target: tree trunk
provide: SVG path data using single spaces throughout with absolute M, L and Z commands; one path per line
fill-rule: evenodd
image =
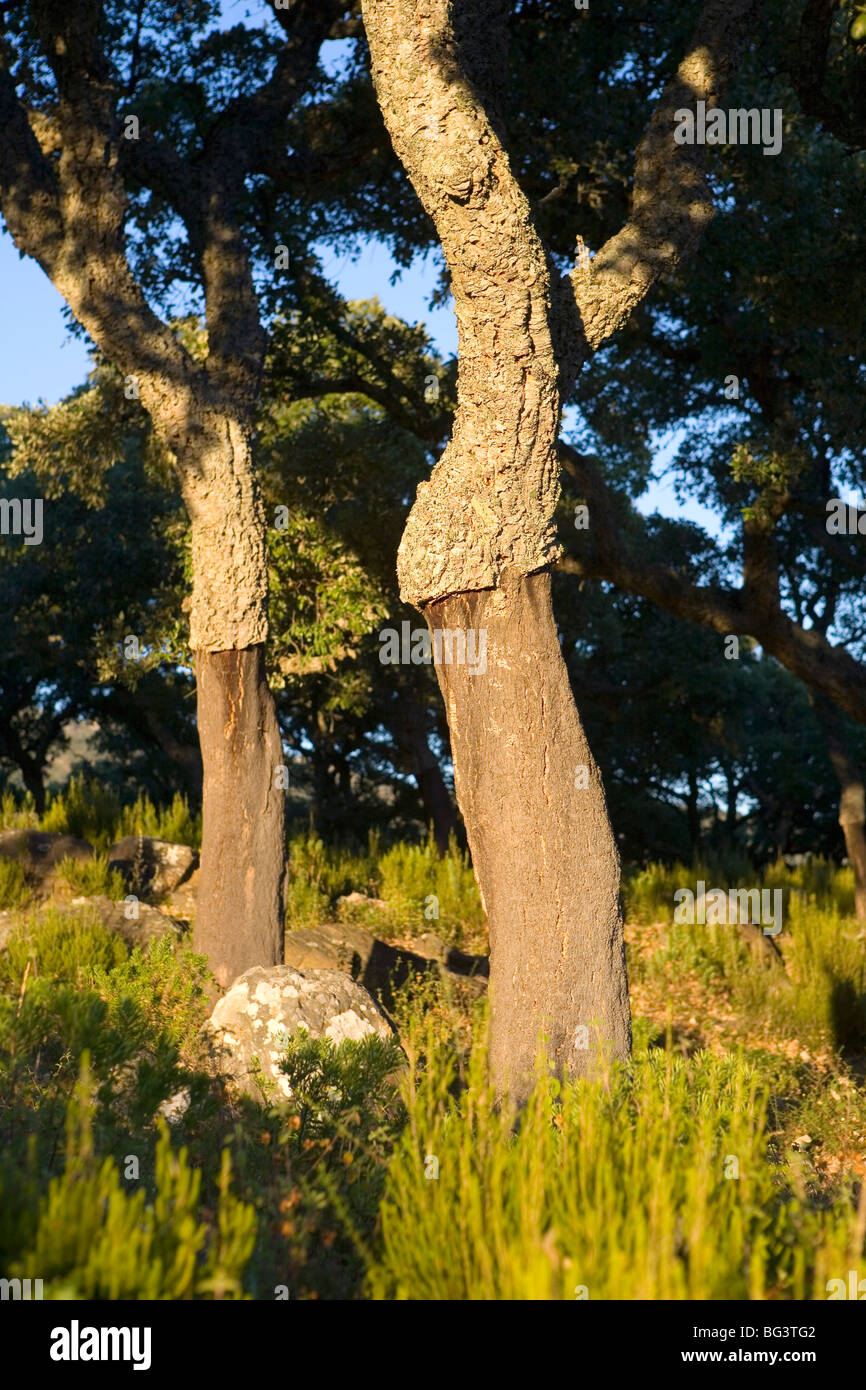
M 33 797 L 36 812 L 40 816 L 45 813 L 46 797 L 43 779 L 43 767 L 35 761 L 22 759 L 20 766 L 22 778 L 25 788 Z
M 435 843 L 440 856 L 447 854 L 450 837 L 457 824 L 454 808 L 439 763 L 428 742 L 424 708 L 408 690 L 400 691 L 396 733 L 420 792 L 426 824 L 432 826 Z
M 690 769 L 688 775 L 687 812 L 691 854 L 693 862 L 697 863 L 700 858 L 702 847 L 701 824 L 699 806 L 699 791 L 697 778 L 694 770 Z
M 855 886 L 855 911 L 858 919 L 866 920 L 866 799 L 862 774 L 851 756 L 842 718 L 837 708 L 819 694 L 812 697 L 812 704 L 823 730 L 831 763 L 840 787 L 839 823 L 844 837 L 847 856 L 854 872 Z
M 861 778 L 857 777 L 843 786 L 840 803 L 839 822 L 842 829 L 848 857 L 853 869 L 855 882 L 855 912 L 859 920 L 866 920 L 866 805 L 864 801 L 864 786 Z
M 178 457 L 180 478 L 192 525 L 193 588 L 189 638 L 196 657 L 198 730 L 203 763 L 201 880 L 193 936 L 195 948 L 207 956 L 217 983 L 225 989 L 247 968 L 281 963 L 283 951 L 285 851 L 285 798 L 282 745 L 272 696 L 266 678 L 264 641 L 267 633 L 267 561 L 265 520 L 252 469 L 248 430 L 231 417 L 201 409 L 188 400 L 185 447 Z
M 457 794 L 491 931 L 492 1070 L 496 1087 L 521 1102 L 531 1087 L 540 1029 L 547 1030 L 549 1058 L 559 1075 L 591 1072 L 600 1048 L 619 1059 L 629 1052 L 630 1028 L 618 893 L 619 867 L 599 774 L 585 739 L 561 655 L 550 600 L 549 569 L 561 552 L 555 521 L 559 490 L 557 446 L 562 404 L 586 358 L 624 323 L 657 276 L 693 249 L 710 214 L 712 197 L 699 172 L 700 151 L 684 151 L 675 144 L 673 114 L 688 101 L 718 99 L 749 30 L 753 0 L 708 5 L 689 52 L 660 100 L 638 149 L 632 220 L 591 259 L 585 247 L 569 277 L 557 275 L 504 146 L 508 5 L 498 0 L 362 0 L 375 92 L 395 150 L 436 229 L 450 274 L 459 338 L 457 401 L 452 437 L 428 480 L 419 485 L 397 556 L 401 599 L 422 609 L 435 635 L 444 628 L 469 644 L 469 632 L 487 631 L 487 666 L 460 660 L 438 669 L 451 735 Z
M 245 179 L 256 163 L 246 157 L 261 135 L 252 102 L 242 115 L 227 108 L 193 162 L 154 151 L 156 177 L 135 167 L 133 182 L 165 198 L 184 223 L 204 300 L 206 343 L 184 345 L 174 326 L 157 318 L 133 272 L 127 253 L 127 176 L 133 160 L 120 150 L 118 101 L 100 45 L 101 5 L 36 5 L 34 42 L 63 59 L 52 66 L 56 83 L 50 162 L 4 69 L 0 76 L 3 140 L 0 144 L 0 199 L 5 220 L 20 250 L 38 260 L 84 329 L 131 385 L 177 471 L 191 523 L 190 645 L 195 656 L 203 769 L 202 889 L 194 928 L 194 944 L 208 953 L 216 979 L 224 986 L 251 965 L 272 965 L 281 959 L 284 787 L 274 777 L 282 758 L 274 707 L 265 677 L 263 647 L 267 634 L 268 575 L 265 518 L 251 462 L 250 441 L 259 401 L 265 342 L 243 220 Z M 259 116 L 279 141 L 279 122 L 308 88 L 320 37 L 305 29 L 300 58 L 290 45 L 274 92 L 269 79 Z
M 200 883 L 194 932 L 195 949 L 207 955 L 218 984 L 225 989 L 250 966 L 280 963 L 283 949 L 285 846 L 284 795 L 278 772 L 283 762 L 282 746 L 271 693 L 267 684 L 263 644 L 246 649 L 196 653 L 198 721 L 204 771 L 203 790 L 204 815 Z
M 738 790 L 734 768 L 728 765 L 724 770 L 726 781 L 727 798 L 726 817 L 726 838 L 729 849 L 732 853 L 736 847 L 736 836 L 738 821 L 737 811 L 738 795 Z
M 600 773 L 593 759 L 573 699 L 552 610 L 548 572 L 522 577 L 511 571 L 497 589 L 457 595 L 430 604 L 425 611 L 430 627 L 486 633 L 486 672 L 473 674 L 468 663 L 437 662 L 437 673 L 448 712 L 457 795 L 490 928 L 491 1074 L 498 1091 L 522 1101 L 531 1089 L 542 1031 L 557 1072 L 566 1076 L 594 1071 L 601 1051 L 618 1059 L 629 1055 L 631 1034 L 619 892 L 619 858 L 609 823 Z

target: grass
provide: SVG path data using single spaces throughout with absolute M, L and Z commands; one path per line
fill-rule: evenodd
M 19 909 L 25 906 L 30 896 L 30 892 L 23 866 L 15 860 L 0 859 L 0 910 L 12 910 Z
M 234 1095 L 216 1071 L 202 1033 L 209 978 L 205 961 L 168 937 L 132 952 L 92 914 L 68 911 L 60 901 L 28 914 L 24 870 L 0 860 L 0 882 L 18 921 L 0 957 L 0 1275 L 50 1268 L 53 1288 L 87 1296 L 251 1297 L 417 1299 L 823 1299 L 833 1278 L 866 1277 L 866 985 L 862 929 L 853 917 L 850 873 L 819 859 L 793 870 L 774 864 L 760 876 L 740 865 L 650 867 L 626 876 L 627 948 L 635 1037 L 633 1060 L 591 1083 L 558 1084 L 545 1073 L 520 1119 L 495 1106 L 486 1078 L 486 1007 L 432 974 L 410 979 L 397 993 L 393 1013 L 403 1050 L 293 1038 L 284 1058 L 293 1100 Z M 342 916 L 396 938 L 432 931 L 468 949 L 485 950 L 484 923 L 469 863 L 455 846 L 440 860 L 432 844 L 384 846 L 373 835 L 363 853 L 330 846 L 309 833 L 290 842 L 289 925 L 312 925 Z M 673 892 L 701 878 L 712 886 L 783 887 L 786 906 L 778 960 L 756 955 L 733 927 L 673 924 Z M 188 839 L 184 808 L 122 807 L 79 784 L 49 806 L 55 826 L 104 847 L 138 817 L 143 831 Z M 63 865 L 59 878 L 71 891 L 105 891 L 105 858 Z M 167 1134 L 159 1112 L 180 1091 L 190 1102 Z M 140 1189 L 121 1176 L 129 1153 L 141 1159 Z M 3 819 L 30 814 L 23 802 L 3 802 Z M 380 902 L 340 903 L 352 891 Z
M 104 927 L 96 913 L 66 914 L 54 905 L 13 930 L 0 957 L 0 982 L 14 992 L 25 989 L 25 974 L 32 977 L 66 982 L 76 985 L 89 985 L 95 969 L 112 969 L 126 959 L 128 952 L 121 938 Z
M 91 859 L 81 860 L 66 855 L 58 864 L 56 872 L 56 879 L 73 893 L 82 896 L 102 895 L 118 900 L 124 896 L 126 889 L 122 874 L 116 869 L 111 868 L 106 854 L 96 854 Z
M 614 1068 L 604 1081 L 564 1085 L 544 1078 L 519 1120 L 496 1105 L 487 1080 L 483 1037 L 475 1043 L 466 1088 L 455 1099 L 451 1058 L 417 1036 L 408 1043 L 413 1061 L 427 1053 L 427 1065 L 413 1067 L 407 1084 L 409 1120 L 389 1173 L 381 1210 L 381 1242 L 369 1262 L 366 1290 L 372 1298 L 437 1300 L 825 1298 L 827 1280 L 855 1267 L 865 1272 L 866 1190 L 842 1181 L 830 1202 L 812 1202 L 800 1172 L 772 1140 L 769 1092 L 758 1068 L 742 1055 L 685 1059 L 654 1049 L 640 1049 L 629 1066 Z
M 94 780 L 76 774 L 62 791 L 48 793 L 46 808 L 42 817 L 38 816 L 30 793 L 19 796 L 8 790 L 0 800 L 0 829 L 33 829 L 71 835 L 89 842 L 97 852 L 105 852 L 113 843 L 127 835 L 142 835 L 201 848 L 201 816 L 191 812 L 186 798 L 177 793 L 167 807 L 156 807 L 147 795 L 141 794 L 132 802 L 124 801 L 117 791 Z
M 629 922 L 649 923 L 670 920 L 674 909 L 674 894 L 677 889 L 689 888 L 693 891 L 698 880 L 703 880 L 707 889 L 718 887 L 725 889 L 742 887 L 783 890 L 785 903 L 798 896 L 821 907 L 837 910 L 842 916 L 851 916 L 854 910 L 854 889 L 853 870 L 820 856 L 790 869 L 782 859 L 758 871 L 740 856 L 712 862 L 697 862 L 691 866 L 679 863 L 669 865 L 653 862 L 642 868 L 624 871 L 622 891 L 626 918 Z
M 486 952 L 486 928 L 477 888 L 469 860 L 452 839 L 446 856 L 440 857 L 431 838 L 421 844 L 397 844 L 383 851 L 375 834 L 370 835 L 366 855 L 326 847 L 316 835 L 308 832 L 289 841 L 289 881 L 287 897 L 287 927 L 312 927 L 323 921 L 343 920 L 363 926 L 377 936 L 388 939 L 406 938 L 432 931 L 450 945 Z M 338 899 L 354 892 L 378 902 L 341 903 Z

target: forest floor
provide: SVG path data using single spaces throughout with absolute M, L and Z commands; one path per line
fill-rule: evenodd
M 704 866 L 656 865 L 625 875 L 626 942 L 634 1036 L 634 1059 L 599 1082 L 562 1085 L 543 1078 L 517 1126 L 497 1106 L 486 1077 L 486 998 L 453 977 L 428 970 L 405 981 L 391 1007 L 401 1047 L 292 1039 L 284 1059 L 293 1100 L 237 1095 L 213 1066 L 202 1036 L 208 1010 L 206 963 L 173 933 L 131 947 L 106 920 L 106 902 L 120 910 L 126 886 L 106 853 L 121 834 L 148 834 L 195 847 L 197 827 L 183 807 L 123 809 L 82 787 L 53 804 L 39 826 L 31 812 L 6 807 L 7 826 L 82 838 L 98 851 L 92 859 L 65 858 L 39 881 L 15 857 L 0 861 L 0 1271 L 50 1278 L 79 1297 L 210 1297 L 214 1287 L 263 1299 L 286 1287 L 294 1298 L 572 1298 L 577 1285 L 594 1298 L 827 1298 L 833 1281 L 866 1276 L 866 940 L 854 913 L 850 870 L 819 860 L 792 870 L 779 863 L 744 881 L 784 892 L 784 924 L 771 950 L 733 925 L 685 925 L 674 922 L 674 893 L 710 873 Z M 486 951 L 485 926 L 470 865 L 456 847 L 442 860 L 429 843 L 338 849 L 307 833 L 290 842 L 287 928 L 358 925 L 393 945 L 412 947 L 426 934 L 474 955 Z M 176 894 L 175 917 L 195 919 L 194 877 Z M 133 1262 L 125 1256 L 144 1214 L 154 1228 Z M 714 881 L 740 886 L 744 870 L 714 867 Z M 123 1167 L 132 1154 L 141 1167 L 141 1186 L 130 1185 Z M 181 1288 L 168 1272 L 185 1270 Z

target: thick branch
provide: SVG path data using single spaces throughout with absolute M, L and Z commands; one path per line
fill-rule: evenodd
M 578 264 L 562 285 L 562 300 L 569 308 L 566 336 L 574 341 L 568 345 L 567 379 L 573 380 L 583 360 L 622 326 L 659 276 L 669 273 L 695 249 L 713 213 L 712 197 L 703 172 L 703 146 L 675 144 L 675 113 L 701 100 L 714 107 L 724 92 L 748 40 L 759 5 L 758 0 L 708 0 L 688 52 L 661 97 L 637 150 L 631 218 L 624 228 L 603 246 L 588 266 Z
M 425 442 L 435 443 L 441 440 L 449 427 L 452 417 L 446 413 L 425 418 L 419 405 L 413 408 L 382 386 L 355 373 L 347 373 L 340 377 L 328 378 L 309 378 L 299 374 L 295 375 L 292 382 L 292 399 L 315 399 L 334 394 L 360 394 L 381 406 L 395 423 Z
M 858 722 L 866 724 L 866 670 L 843 648 L 832 645 L 819 631 L 803 629 L 789 619 L 778 605 L 771 609 L 762 602 L 754 604 L 747 589 L 736 590 L 715 585 L 696 585 L 680 568 L 648 560 L 629 542 L 627 517 L 604 483 L 594 460 L 560 443 L 560 457 L 564 468 L 575 480 L 589 508 L 592 551 L 587 557 L 566 556 L 557 566 L 564 572 L 606 580 L 653 602 L 678 617 L 706 626 L 725 635 L 749 634 L 793 674 L 815 690 L 820 691 Z
M 834 19 L 839 10 L 838 0 L 808 0 L 802 14 L 796 43 L 793 48 L 789 74 L 804 114 L 819 123 L 822 128 L 847 145 L 862 148 L 866 142 L 866 131 L 861 117 L 833 101 L 824 90 L 831 33 Z

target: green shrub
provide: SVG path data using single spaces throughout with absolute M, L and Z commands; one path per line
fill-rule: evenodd
M 447 855 L 440 857 L 431 836 L 424 844 L 398 844 L 383 852 L 376 835 L 371 832 L 367 855 L 326 847 L 320 838 L 310 833 L 293 838 L 289 846 L 289 880 L 287 890 L 287 923 L 289 927 L 312 926 L 335 917 L 361 925 L 377 936 L 415 936 L 430 930 L 452 944 L 483 950 L 486 943 L 486 924 L 470 862 L 452 839 Z M 338 904 L 338 898 L 354 892 L 381 899 L 385 906 L 362 902 Z
M 95 911 L 65 912 L 54 906 L 33 915 L 12 933 L 4 951 L 0 952 L 0 988 L 20 989 L 25 971 L 34 977 L 49 977 L 84 986 L 90 984 L 97 969 L 109 969 L 127 959 L 128 950 L 122 938 L 104 926 Z
M 751 866 L 745 858 L 736 856 L 687 866 L 681 863 L 667 865 L 655 862 L 637 870 L 624 872 L 622 888 L 626 919 L 630 922 L 671 922 L 674 910 L 674 892 L 681 887 L 695 889 L 697 880 L 703 880 L 707 888 L 720 887 L 724 889 L 746 885 L 754 888 L 783 889 L 786 903 L 789 896 L 801 895 L 824 908 L 837 910 L 843 915 L 852 915 L 854 907 L 853 870 L 818 856 L 795 868 L 788 868 L 782 858 L 761 870 Z
M 35 803 L 31 793 L 17 794 L 11 790 L 6 790 L 0 799 L 0 829 L 33 829 L 38 828 L 39 818 L 35 807 Z
M 130 835 L 147 836 L 200 849 L 202 824 L 201 813 L 193 814 L 190 810 L 186 797 L 176 792 L 170 805 L 162 808 L 156 808 L 147 796 L 140 794 L 135 803 L 123 807 L 114 831 L 114 840 Z
M 313 1039 L 301 1034 L 289 1039 L 282 1067 L 289 1081 L 292 1098 L 272 1111 L 278 1181 L 274 1196 L 280 1217 L 277 1230 L 270 1233 L 271 1249 L 259 1253 L 280 1270 L 294 1297 L 348 1298 L 360 1295 L 364 1269 L 364 1254 L 375 1227 L 389 1160 L 405 1119 L 394 1073 L 406 1062 L 398 1044 L 373 1036 L 336 1045 L 327 1039 Z
M 451 944 L 482 943 L 486 929 L 477 886 L 468 857 L 461 852 L 452 838 L 447 854 L 440 857 L 431 836 L 423 845 L 398 843 L 380 857 L 377 867 L 380 895 L 387 905 L 387 916 L 393 929 L 412 936 L 431 930 Z
M 28 900 L 30 895 L 24 868 L 18 861 L 0 858 L 0 909 L 6 910 L 22 908 Z
M 120 899 L 127 893 L 122 873 L 110 866 L 107 854 L 96 854 L 90 859 L 77 859 L 71 856 L 66 856 L 58 863 L 56 873 L 58 879 L 78 895 L 88 896 L 103 895 L 116 900 Z
M 381 1212 L 381 1240 L 369 1263 L 367 1291 L 374 1298 L 435 1300 L 592 1299 L 747 1299 L 825 1297 L 825 1280 L 863 1261 L 863 1234 L 849 1190 L 821 1212 L 794 1190 L 785 1166 L 768 1161 L 767 1099 L 756 1073 L 742 1056 L 681 1059 L 653 1050 L 598 1081 L 559 1086 L 553 1079 L 542 1079 L 518 1123 L 507 1108 L 498 1108 L 487 1081 L 485 1048 L 475 1045 L 467 1087 L 455 1100 L 453 1060 L 436 1048 L 407 1084 L 408 1122 L 389 1171 Z
M 68 1111 L 65 1171 L 51 1182 L 40 1207 L 31 1246 L 10 1266 L 13 1277 L 44 1279 L 46 1297 L 59 1299 L 189 1299 L 197 1297 L 243 1298 L 242 1279 L 256 1239 L 254 1208 L 237 1200 L 230 1191 L 231 1169 L 228 1151 L 223 1149 L 218 1185 L 219 1195 L 215 1220 L 206 1218 L 200 1206 L 201 1172 L 190 1166 L 184 1149 L 174 1153 L 165 1125 L 160 1126 L 150 1200 L 145 1186 L 130 1192 L 113 1158 L 97 1159 L 93 1139 L 94 1089 L 86 1059 Z
M 30 956 L 20 980 L 3 980 L 0 995 L 0 1166 L 8 1201 L 0 1211 L 0 1252 L 23 1248 L 13 1217 L 16 1205 L 11 1196 L 31 1160 L 46 1183 L 57 1169 L 66 1103 L 86 1053 L 98 1088 L 94 1127 L 102 1151 L 152 1153 L 154 1118 L 163 1103 L 185 1091 L 191 1133 L 204 1133 L 218 1109 L 219 1086 L 209 1074 L 207 1045 L 199 1030 L 207 1013 L 206 988 L 208 977 L 201 959 L 163 939 L 118 961 L 105 952 L 102 936 L 83 933 L 69 946 L 42 962 L 59 973 L 38 975 Z M 216 1142 L 211 1134 L 205 1142 L 209 1163 Z M 78 974 L 81 982 L 72 983 L 63 977 Z
M 104 786 L 96 780 L 75 775 L 63 791 L 49 795 L 45 814 L 38 824 L 45 831 L 70 834 L 86 840 L 98 851 L 105 851 L 117 840 L 128 835 L 143 835 L 200 848 L 201 840 L 201 815 L 192 815 L 186 798 L 177 792 L 169 807 L 157 808 L 146 794 L 140 793 L 134 803 L 124 805 L 119 794 L 112 788 Z
M 111 969 L 97 968 L 94 972 L 94 986 L 108 1005 L 111 1018 L 123 1007 L 132 1007 L 150 1032 L 163 1034 L 181 1049 L 197 1039 L 201 1028 L 210 1011 L 209 993 L 211 978 L 205 957 L 195 953 L 187 944 L 177 945 L 168 936 L 152 940 L 145 951 L 139 946 Z
M 40 821 L 40 827 L 43 831 L 72 835 L 85 840 L 99 850 L 107 850 L 115 837 L 113 833 L 121 812 L 120 798 L 114 790 L 105 787 L 96 780 L 75 775 L 62 792 L 48 794 L 46 810 Z
M 287 924 L 290 928 L 314 926 L 323 921 L 332 920 L 336 910 L 336 901 L 339 896 L 354 891 L 369 893 L 373 885 L 374 857 L 358 855 L 341 848 L 328 848 L 313 831 L 291 838 L 288 848 Z
M 786 906 L 784 930 L 777 939 L 783 951 L 791 989 L 780 989 L 775 981 L 765 981 L 763 990 L 757 989 L 747 976 L 736 982 L 735 1002 L 754 1013 L 762 1009 L 777 1031 L 797 1036 L 804 1044 L 858 1054 L 866 1054 L 866 962 L 862 926 L 855 920 L 841 915 L 836 908 L 819 907 L 816 901 L 792 894 Z

